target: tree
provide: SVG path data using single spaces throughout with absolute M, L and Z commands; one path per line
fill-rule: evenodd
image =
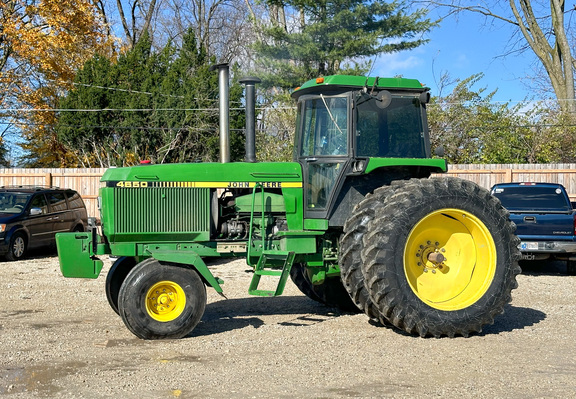
M 482 78 L 483 74 L 475 74 L 463 80 L 452 81 L 445 74 L 441 79 L 441 86 L 455 84 L 453 91 L 446 96 L 432 97 L 428 113 L 428 117 L 432 146 L 444 145 L 447 160 L 451 163 L 525 163 L 552 162 L 561 160 L 556 149 L 560 144 L 558 135 L 547 127 L 543 120 L 541 111 L 533 110 L 528 114 L 520 113 L 523 103 L 511 108 L 506 104 L 499 104 L 491 101 L 496 91 L 487 93 L 485 88 L 472 89 Z
M 506 7 L 503 2 L 488 1 L 475 5 L 461 5 L 460 0 L 446 2 L 442 1 L 427 1 L 429 4 L 450 9 L 450 13 L 465 12 L 474 12 L 515 27 L 524 41 L 518 44 L 520 51 L 529 49 L 536 55 L 546 72 L 551 86 L 563 112 L 576 118 L 576 99 L 574 73 L 576 66 L 574 37 L 568 36 L 568 32 L 573 28 L 571 18 L 565 18 L 566 14 L 574 12 L 576 9 L 565 10 L 565 0 L 551 0 L 547 3 L 528 0 L 509 0 Z
M 275 87 L 293 88 L 305 81 L 315 77 L 346 72 L 357 74 L 367 72 L 366 64 L 362 64 L 363 57 L 369 57 L 383 53 L 415 48 L 426 41 L 419 36 L 428 31 L 433 25 L 432 21 L 424 18 L 425 10 L 418 10 L 409 14 L 404 5 L 396 1 L 387 3 L 379 1 L 365 0 L 267 0 L 270 22 L 268 26 L 261 25 L 261 38 L 256 45 L 256 50 L 261 57 L 262 66 L 268 73 L 264 78 L 266 83 Z M 256 15 L 252 15 L 253 21 L 260 21 Z
M 214 63 L 213 57 L 208 57 L 203 46 L 198 45 L 193 30 L 189 30 L 179 49 L 169 43 L 159 52 L 153 52 L 150 38 L 144 34 L 132 50 L 123 55 L 114 63 L 103 57 L 97 57 L 87 62 L 77 76 L 76 86 L 60 103 L 60 109 L 81 110 L 86 112 L 62 111 L 58 124 L 58 137 L 68 150 L 74 153 L 78 163 L 84 166 L 98 166 L 102 167 L 132 165 L 143 159 L 148 159 L 155 163 L 206 161 L 216 161 L 218 153 L 218 111 L 217 107 L 218 75 L 209 69 Z M 231 151 L 232 159 L 237 160 L 242 152 L 237 149 L 244 146 L 239 134 L 234 130 Z M 243 126 L 243 115 L 238 111 L 232 111 L 230 117 L 232 130 Z M 238 103 L 241 98 L 241 88 L 236 84 L 230 88 L 231 101 Z
M 128 49 L 133 49 L 140 39 L 145 35 L 150 35 L 152 22 L 153 17 L 156 11 L 156 0 L 128 0 L 129 15 L 125 11 L 125 7 L 121 0 L 116 0 L 117 10 L 126 40 Z M 104 15 L 104 8 L 102 5 L 100 9 Z
M 58 97 L 70 87 L 76 71 L 85 61 L 96 53 L 110 54 L 112 48 L 110 39 L 106 34 L 99 12 L 90 0 L 8 0 L 0 3 L 0 107 L 4 109 L 30 108 L 34 111 L 23 114 L 11 111 L 3 115 L 25 140 L 24 148 L 31 152 L 27 159 L 29 165 L 60 166 L 65 163 L 66 153 L 58 143 L 54 132 L 55 116 L 51 110 L 57 103 Z

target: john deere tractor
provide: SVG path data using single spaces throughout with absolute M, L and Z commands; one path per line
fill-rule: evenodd
M 281 295 L 289 277 L 307 297 L 345 311 L 364 311 L 369 318 L 417 336 L 469 336 L 491 323 L 509 301 L 519 272 L 517 240 L 507 212 L 488 191 L 471 182 L 449 177 L 429 177 L 447 170 L 446 161 L 432 158 L 426 115 L 430 92 L 416 80 L 400 78 L 369 78 L 357 76 L 328 76 L 306 82 L 292 93 L 297 105 L 294 161 L 287 163 L 258 163 L 254 157 L 254 91 L 258 78 L 243 78 L 247 93 L 246 162 L 228 163 L 228 71 L 226 65 L 219 65 L 220 85 L 221 163 L 160 164 L 108 169 L 101 179 L 100 201 L 101 225 L 93 224 L 88 232 L 62 233 L 56 236 L 61 269 L 65 277 L 97 278 L 104 264 L 97 256 L 109 254 L 116 258 L 108 273 L 105 288 L 110 306 L 118 313 L 129 330 L 142 339 L 180 338 L 190 334 L 202 317 L 206 303 L 206 286 L 223 294 L 222 281 L 214 276 L 204 262 L 206 258 L 244 257 L 255 273 L 247 290 L 251 295 L 274 296 Z M 275 281 L 272 287 L 262 288 L 262 278 Z

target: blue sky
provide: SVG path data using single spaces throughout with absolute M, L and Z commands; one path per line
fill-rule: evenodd
M 508 101 L 515 102 L 527 99 L 540 99 L 541 95 L 533 92 L 529 86 L 531 81 L 525 77 L 534 74 L 534 70 L 537 65 L 535 56 L 530 51 L 504 56 L 511 48 L 511 39 L 513 42 L 513 32 L 510 27 L 501 23 L 492 24 L 481 15 L 469 12 L 461 14 L 457 17 L 449 17 L 428 34 L 429 43 L 414 50 L 383 55 L 378 58 L 370 75 L 389 76 L 401 75 L 408 78 L 416 78 L 431 89 L 433 95 L 439 95 L 437 83 L 442 73 L 448 72 L 452 78 L 464 79 L 474 74 L 482 72 L 486 75 L 474 88 L 486 87 L 489 91 L 498 90 L 492 101 Z M 442 94 L 449 94 L 451 88 Z

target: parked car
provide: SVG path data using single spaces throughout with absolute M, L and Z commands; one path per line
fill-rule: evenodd
M 511 213 L 510 219 L 517 225 L 516 233 L 521 240 L 520 249 L 523 260 L 532 260 L 555 259 L 566 260 L 568 273 L 576 275 L 576 215 L 569 197 L 565 189 L 561 184 L 547 183 L 504 183 L 493 186 L 491 192 L 501 201 L 503 206 Z
M 85 205 L 81 197 L 75 190 L 67 189 L 19 186 L 15 187 L 5 187 L 0 187 L 0 256 L 4 256 L 8 260 L 16 260 L 25 256 L 30 249 L 44 247 L 55 246 L 55 233 L 62 232 L 85 231 L 87 226 L 87 213 Z

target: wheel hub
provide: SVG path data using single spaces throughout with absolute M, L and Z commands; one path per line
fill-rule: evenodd
M 471 213 L 459 209 L 445 208 L 431 212 L 418 221 L 408 235 L 404 253 L 404 271 L 409 284 L 416 296 L 429 305 L 440 310 L 457 310 L 469 306 L 480 298 L 486 291 L 494 275 L 496 260 L 496 248 L 490 233 L 484 224 Z
M 165 322 L 171 321 L 177 318 L 182 312 L 185 306 L 186 298 L 183 290 L 177 283 L 169 281 L 162 281 L 153 285 L 148 291 L 146 298 L 146 309 L 149 315 L 154 319 L 158 321 Z
M 447 266 L 444 263 L 447 259 L 445 255 L 446 249 L 442 247 L 439 242 L 426 241 L 426 242 L 420 245 L 419 249 L 416 253 L 417 265 L 423 267 L 423 272 L 427 272 L 430 271 L 434 273 L 445 268 Z

